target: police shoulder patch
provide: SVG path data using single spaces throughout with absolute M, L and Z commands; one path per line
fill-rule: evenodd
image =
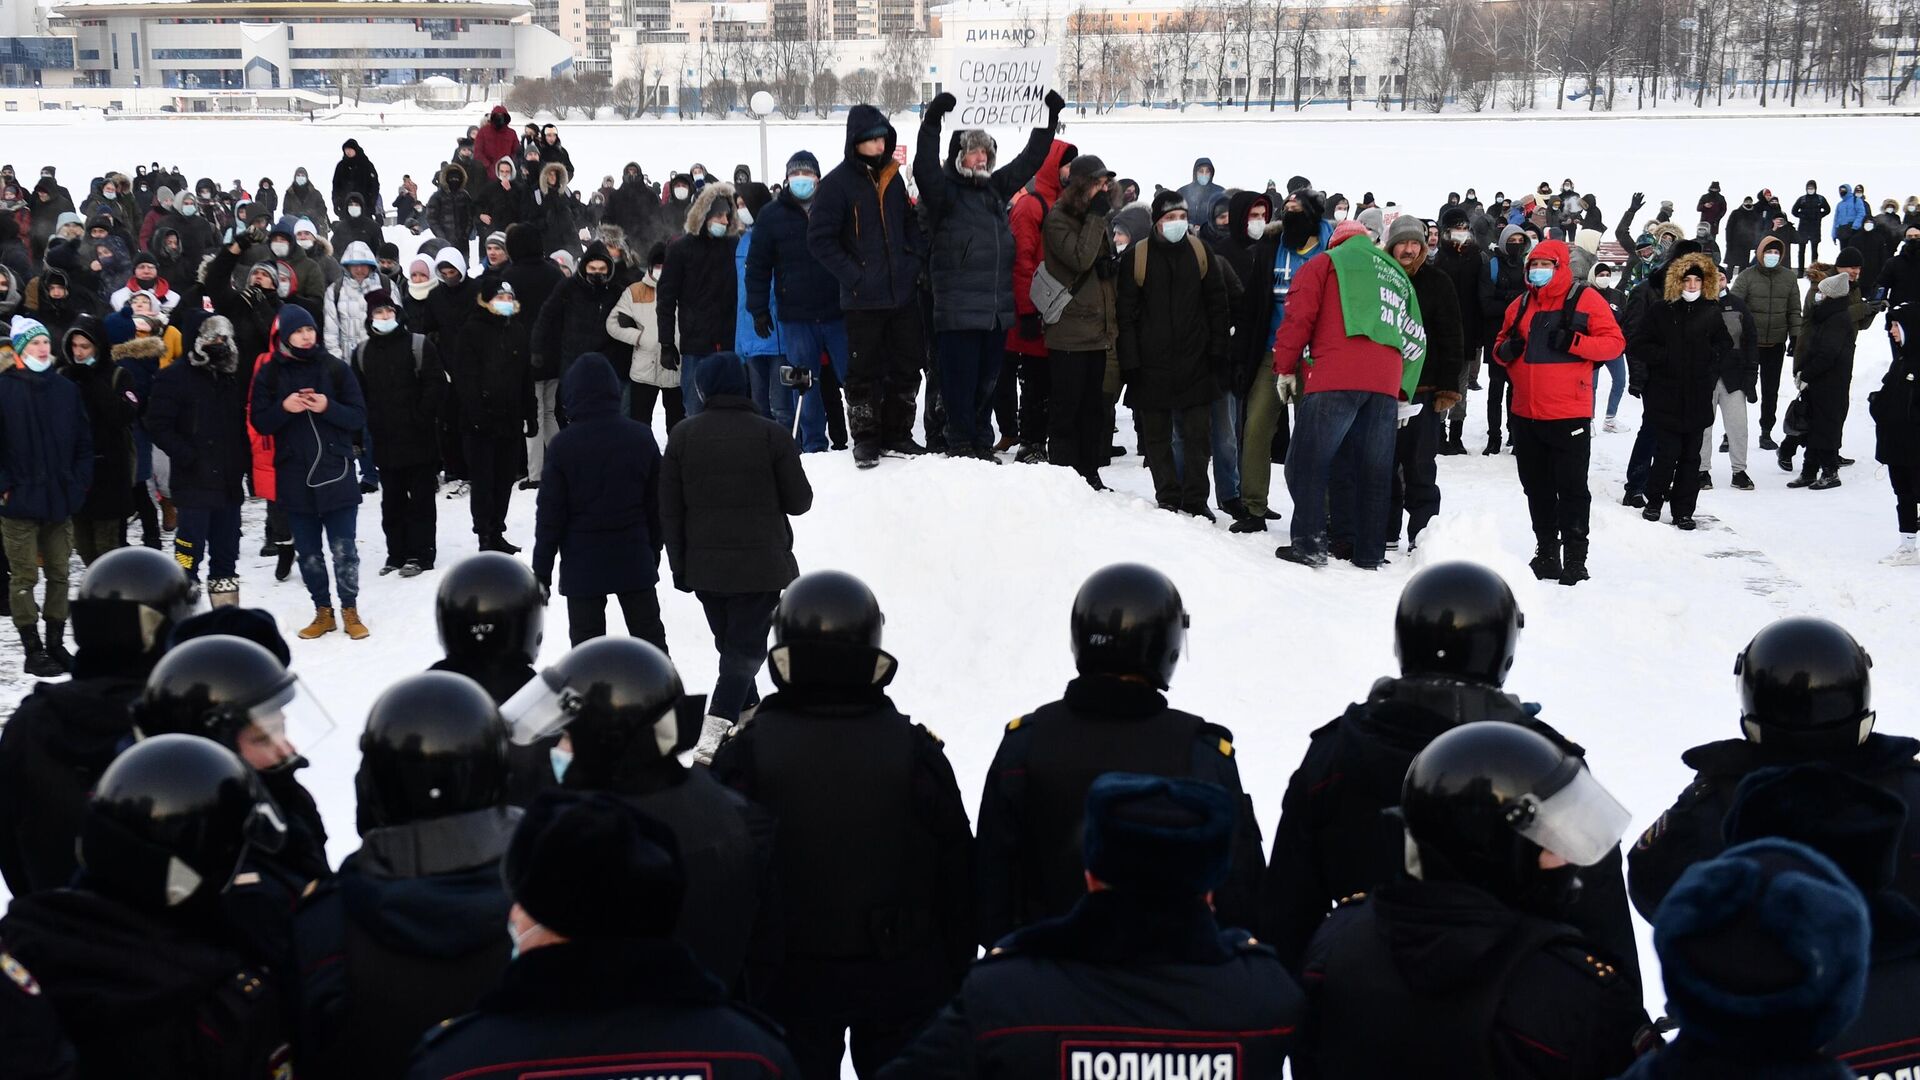
M 27 969 L 14 957 L 9 953 L 0 950 L 0 974 L 2 974 L 28 996 L 39 996 L 43 993 L 40 985 Z
M 1232 757 L 1234 753 L 1232 732 L 1224 726 L 1211 723 L 1202 723 L 1199 733 L 1201 740 L 1210 745 L 1225 757 Z
M 1020 730 L 1023 725 L 1026 721 L 1028 717 L 1023 716 L 1015 718 L 1006 725 L 1005 731 L 1009 733 Z
M 1618 985 L 1624 978 L 1616 964 L 1609 958 L 1596 951 L 1590 944 L 1577 940 L 1561 940 L 1549 944 L 1544 951 L 1566 963 L 1595 983 L 1605 986 Z

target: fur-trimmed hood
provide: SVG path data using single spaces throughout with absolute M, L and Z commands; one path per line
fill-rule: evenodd
M 435 187 L 442 191 L 451 191 L 455 189 L 450 180 L 457 175 L 459 183 L 459 190 L 465 190 L 468 177 L 466 170 L 458 162 L 450 161 L 442 166 L 435 175 Z
M 550 194 L 566 192 L 569 175 L 565 165 L 556 161 L 542 165 L 539 176 L 539 185 L 542 192 Z
M 1669 302 L 1681 299 L 1683 280 L 1689 271 L 1697 269 L 1703 276 L 1702 298 L 1707 301 L 1718 301 L 1723 287 L 1723 280 L 1718 268 L 1710 257 L 1703 253 L 1694 253 L 1681 256 L 1669 263 L 1664 282 L 1664 298 Z
M 710 182 L 694 196 L 684 219 L 684 231 L 690 235 L 702 235 L 705 221 L 710 210 L 716 202 L 724 199 L 730 209 L 733 205 L 735 190 L 732 184 L 724 182 Z M 737 214 L 731 214 L 727 236 L 738 237 L 742 230 Z
M 166 342 L 161 336 L 136 337 L 112 346 L 111 357 L 116 363 L 127 360 L 158 360 L 166 354 L 167 348 Z

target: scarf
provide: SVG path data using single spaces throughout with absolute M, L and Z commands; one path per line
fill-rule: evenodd
M 1401 352 L 1403 359 L 1403 400 L 1410 400 L 1417 385 L 1427 351 L 1427 334 L 1411 281 L 1398 263 L 1381 249 L 1361 238 L 1360 242 L 1344 242 L 1329 251 L 1335 269 L 1346 332 L 1351 337 L 1363 337 Z

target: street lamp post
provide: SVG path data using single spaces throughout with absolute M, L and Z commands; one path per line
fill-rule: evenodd
M 759 122 L 761 178 L 763 184 L 770 175 L 769 168 L 767 133 L 767 119 L 776 106 L 776 100 L 770 92 L 763 90 L 754 93 L 749 100 L 749 110 L 757 117 Z

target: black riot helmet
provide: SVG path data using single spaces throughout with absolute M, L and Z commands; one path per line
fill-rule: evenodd
M 273 853 L 285 843 L 286 825 L 256 775 L 238 756 L 204 737 L 171 733 L 141 742 L 120 754 L 101 776 L 89 801 L 77 850 L 85 885 L 137 908 L 154 911 L 207 901 L 227 887 L 249 845 Z
M 1814 753 L 1839 751 L 1862 744 L 1872 731 L 1875 715 L 1871 705 L 1871 657 L 1846 630 L 1831 622 L 1809 616 L 1778 620 L 1758 632 L 1738 657 L 1734 669 L 1740 693 L 1742 727 L 1747 740 L 1767 746 Z
M 100 653 L 120 663 L 140 658 L 150 663 L 164 651 L 173 627 L 193 615 L 197 599 L 195 585 L 180 563 L 156 550 L 144 547 L 124 547 L 104 554 L 86 570 L 70 610 L 75 641 L 83 654 Z
M 1415 574 L 1403 589 L 1395 615 L 1395 650 L 1403 676 L 1439 676 L 1501 687 L 1512 666 L 1524 617 L 1508 584 L 1496 572 L 1478 564 L 1458 561 L 1435 564 Z
M 885 618 L 871 589 L 856 576 L 838 570 L 808 572 L 786 587 L 773 617 L 773 647 L 768 653 L 770 673 L 781 688 L 875 688 L 889 684 L 897 669 L 897 661 L 881 648 Z
M 608 636 L 585 642 L 539 673 L 500 708 L 515 745 L 528 746 L 564 731 L 572 741 L 573 763 L 567 774 L 568 786 L 592 788 L 613 786 L 621 776 L 692 748 L 700 730 L 704 699 L 686 697 L 673 662 L 656 647 L 637 638 Z
M 1596 865 L 1613 851 L 1630 821 L 1630 814 L 1594 779 L 1581 760 L 1536 731 L 1500 720 L 1464 724 L 1440 735 L 1415 757 L 1404 780 L 1400 811 L 1408 836 L 1407 871 L 1424 880 L 1457 880 L 1485 889 L 1509 904 L 1541 914 L 1552 914 L 1572 898 L 1575 868 Z M 1570 864 L 1558 870 L 1542 870 L 1539 860 L 1544 849 Z
M 448 672 L 425 672 L 397 681 L 374 702 L 360 741 L 362 757 L 357 784 L 365 822 L 390 826 L 500 806 L 507 796 L 508 730 L 490 696 L 471 678 Z
M 531 665 L 537 655 L 543 636 L 546 603 L 534 574 L 527 565 L 503 554 L 488 551 L 462 560 L 443 576 L 436 596 L 436 619 L 442 646 L 449 659 L 484 662 L 517 661 Z
M 1070 619 L 1073 652 L 1080 675 L 1141 676 L 1163 691 L 1167 687 L 1182 652 L 1190 621 L 1177 588 L 1164 574 L 1146 565 L 1123 563 L 1098 570 L 1083 583 L 1074 600 Z
M 263 646 L 244 638 L 219 633 L 182 642 L 167 652 L 149 675 L 142 697 L 132 707 L 134 722 L 142 739 L 168 733 L 199 734 L 246 755 L 240 741 L 264 738 L 275 744 L 274 765 L 255 763 L 257 768 L 297 767 L 304 764 L 297 751 L 322 739 L 333 725 L 323 708 L 305 691 L 297 677 Z

